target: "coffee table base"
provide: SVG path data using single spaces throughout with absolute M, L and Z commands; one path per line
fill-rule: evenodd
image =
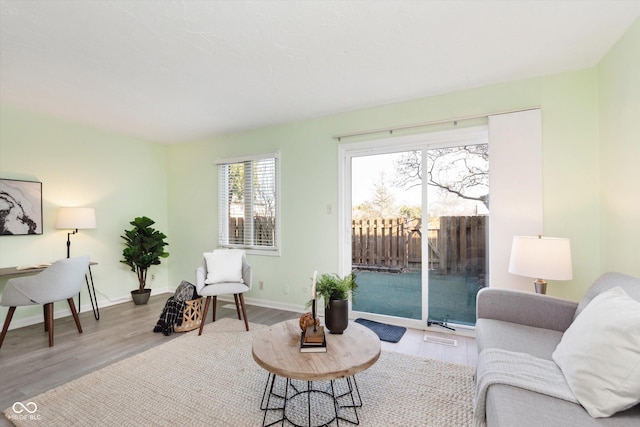
M 321 381 L 304 381 L 278 377 L 274 374 L 269 373 L 263 394 L 260 409 L 264 411 L 263 427 L 268 427 L 279 423 L 299 427 L 305 427 L 328 426 L 335 422 L 338 427 L 342 421 L 359 426 L 357 409 L 363 406 L 355 376 L 347 377 L 339 380 Z M 276 412 L 277 420 L 273 420 L 268 415 Z

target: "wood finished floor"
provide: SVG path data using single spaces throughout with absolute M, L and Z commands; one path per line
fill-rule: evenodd
M 100 312 L 100 320 L 96 322 L 91 311 L 81 313 L 80 317 L 83 333 L 79 335 L 71 316 L 54 320 L 54 347 L 48 347 L 48 339 L 42 323 L 8 331 L 0 352 L 0 410 L 10 407 L 14 402 L 24 400 L 118 361 L 178 337 L 180 332 L 169 336 L 151 332 L 170 294 L 154 295 L 146 306 L 136 306 L 131 302 L 103 308 Z M 432 358 L 455 363 L 476 366 L 476 344 L 473 338 L 430 331 L 426 335 L 438 338 L 448 338 L 457 340 L 457 346 L 453 346 L 424 341 L 425 331 L 408 329 L 400 342 L 395 344 L 382 342 L 383 350 L 400 352 L 426 358 Z M 298 313 L 247 305 L 247 316 L 250 322 L 268 325 L 299 317 Z M 235 309 L 224 308 L 229 303 L 218 301 L 217 318 L 237 317 Z M 6 418 L 0 416 L 0 427 L 11 425 Z M 211 323 L 211 314 L 206 321 Z

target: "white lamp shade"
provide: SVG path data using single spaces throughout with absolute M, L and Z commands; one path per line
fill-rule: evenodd
M 514 236 L 508 272 L 515 274 L 538 279 L 551 280 L 572 280 L 572 264 L 571 257 L 570 240 L 565 238 Z
M 58 209 L 58 215 L 56 225 L 56 229 L 96 229 L 96 217 L 94 208 L 70 207 L 63 207 Z

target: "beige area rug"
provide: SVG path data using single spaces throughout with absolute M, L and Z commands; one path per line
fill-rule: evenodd
M 4 414 L 17 426 L 157 426 L 180 425 L 209 426 L 261 426 L 263 418 L 260 404 L 268 374 L 256 364 L 251 355 L 252 339 L 267 326 L 250 324 L 250 332 L 246 332 L 242 320 L 222 319 L 206 326 L 202 337 L 195 331 L 34 397 L 5 410 Z M 384 351 L 376 365 L 356 376 L 363 404 L 358 413 L 361 426 L 468 426 L 472 424 L 474 385 L 474 368 Z

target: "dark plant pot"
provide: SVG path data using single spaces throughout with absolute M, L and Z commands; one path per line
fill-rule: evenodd
M 330 300 L 329 306 L 325 308 L 325 325 L 331 334 L 342 334 L 348 325 L 348 308 L 349 310 L 348 300 Z
M 142 293 L 138 290 L 131 291 L 131 295 L 135 305 L 144 305 L 148 303 L 150 297 L 151 291 L 151 289 L 149 289 L 145 288 Z

